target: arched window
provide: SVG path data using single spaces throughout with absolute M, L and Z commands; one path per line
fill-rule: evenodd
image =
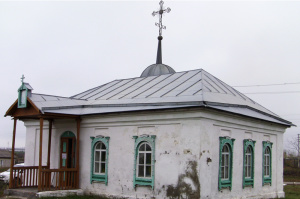
M 255 141 L 254 141 L 250 139 L 246 139 L 245 141 L 244 139 L 244 161 L 243 166 L 244 164 L 243 173 L 243 188 L 246 186 L 254 186 L 254 151 Z
M 233 147 L 235 139 L 228 137 L 221 137 L 219 138 L 220 142 L 220 150 L 219 155 L 220 153 L 219 162 L 219 190 L 221 190 L 223 188 L 229 188 L 231 191 L 232 185 L 232 175 L 233 155 Z
M 137 185 L 146 186 L 150 186 L 154 189 L 154 177 L 155 171 L 154 173 L 155 165 L 155 140 L 156 136 L 154 135 L 148 136 L 150 135 L 143 135 L 139 137 L 137 136 L 132 136 L 135 140 L 135 155 L 134 162 L 135 160 L 134 167 L 134 177 L 133 181 L 134 187 Z
M 222 151 L 222 155 L 221 172 L 221 179 L 224 180 L 228 180 L 229 178 L 230 159 L 230 148 L 228 144 L 225 144 L 223 147 Z
M 248 146 L 245 154 L 245 178 L 251 178 L 252 168 L 252 159 L 253 153 L 252 155 L 252 150 L 251 146 Z
M 272 180 L 272 147 L 272 143 L 270 142 L 265 142 L 264 140 L 263 145 L 263 178 L 263 185 L 268 184 L 272 185 L 271 184 Z
M 97 181 L 103 181 L 107 186 L 107 182 L 108 176 L 107 178 L 108 163 L 108 159 L 109 137 L 106 137 L 101 136 L 97 137 L 91 137 L 92 141 L 91 148 L 92 155 L 91 162 L 91 175 L 90 182 Z
M 266 147 L 264 154 L 264 177 L 270 177 L 270 151 L 269 147 Z
M 106 146 L 100 141 L 98 142 L 97 142 L 94 148 L 94 174 L 105 174 L 106 168 Z
M 150 145 L 146 142 L 142 142 L 139 146 L 138 151 L 137 172 L 137 175 L 138 177 L 149 178 L 151 177 L 152 165 L 152 150 Z

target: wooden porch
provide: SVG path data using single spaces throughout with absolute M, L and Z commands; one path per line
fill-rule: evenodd
M 17 188 L 23 188 L 36 187 L 39 191 L 43 191 L 62 190 L 77 189 L 77 168 L 63 169 L 49 169 L 43 165 L 41 172 L 39 172 L 39 166 L 25 166 L 23 167 L 13 167 L 12 174 L 13 172 L 13 176 L 12 185 L 10 182 L 10 188 L 14 189 Z M 39 183 L 39 173 L 41 173 L 41 183 Z
M 27 98 L 28 102 L 28 106 L 25 108 L 17 108 L 17 101 L 13 104 L 7 112 L 5 116 L 9 116 L 13 117 L 14 123 L 13 127 L 12 148 L 12 154 L 11 152 L 12 159 L 10 167 L 10 172 L 9 189 L 26 188 L 31 188 L 35 187 L 39 191 L 62 190 L 79 189 L 79 170 L 80 128 L 80 122 L 81 120 L 79 116 L 58 114 L 47 114 L 43 113 Z M 76 142 L 75 161 L 74 168 L 54 168 L 50 166 L 52 130 L 53 122 L 58 119 L 75 119 L 77 127 L 76 138 Z M 15 140 L 16 134 L 16 128 L 17 120 L 22 120 L 24 119 L 30 119 L 39 120 L 39 162 L 38 166 L 32 166 L 14 167 Z M 47 158 L 47 165 L 42 165 L 42 152 L 43 136 L 44 120 L 49 121 L 48 145 Z

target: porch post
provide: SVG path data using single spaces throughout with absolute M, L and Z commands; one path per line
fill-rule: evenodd
M 79 188 L 79 173 L 80 169 L 79 168 L 79 157 L 80 141 L 79 143 L 80 137 L 80 125 L 81 119 L 79 118 L 76 119 L 77 123 L 77 132 L 76 147 L 76 165 L 77 175 L 77 179 L 76 188 Z
M 47 165 L 48 169 L 50 169 L 50 161 L 51 147 L 52 130 L 52 126 L 53 120 L 49 120 L 49 130 L 48 145 L 48 150 Z
M 9 186 L 10 190 L 12 188 L 14 188 L 13 185 L 13 171 L 14 159 L 15 143 L 16 128 L 17 120 L 18 119 L 14 118 L 13 134 L 12 141 L 12 145 L 11 158 L 10 171 L 10 175 Z
M 41 173 L 42 169 L 42 149 L 43 133 L 43 119 L 44 118 L 40 117 L 40 139 L 39 143 L 40 141 L 39 146 L 39 165 L 38 170 L 39 168 L 38 177 L 38 191 L 41 191 L 42 189 Z

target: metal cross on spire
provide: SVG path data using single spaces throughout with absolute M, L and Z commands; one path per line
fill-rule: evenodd
M 165 9 L 164 10 L 163 4 L 165 3 L 161 0 L 159 3 L 160 7 L 160 10 L 156 11 L 153 11 L 152 15 L 155 16 L 155 15 L 159 15 L 159 23 L 155 23 L 155 25 L 159 27 L 159 37 L 162 37 L 162 29 L 166 29 L 166 26 L 162 25 L 162 16 L 164 13 L 168 13 L 172 10 L 169 7 Z
M 24 83 L 24 80 L 25 78 L 23 74 L 21 78 L 20 78 L 22 83 Z

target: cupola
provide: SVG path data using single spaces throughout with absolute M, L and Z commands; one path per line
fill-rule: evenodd
M 162 1 L 160 1 L 160 10 L 156 11 L 155 11 L 151 14 L 154 16 L 159 15 L 159 23 L 155 23 L 157 24 L 155 25 L 159 27 L 158 46 L 157 53 L 156 64 L 153 64 L 147 67 L 142 73 L 140 77 L 157 76 L 162 75 L 175 73 L 175 70 L 171 67 L 162 63 L 162 38 L 163 40 L 162 33 L 162 29 L 166 29 L 166 26 L 162 25 L 162 16 L 164 13 L 168 13 L 172 10 L 169 8 L 164 9 L 163 4 L 165 3 Z
M 18 90 L 18 108 L 26 108 L 27 106 L 27 97 L 30 97 L 31 96 L 31 92 L 33 89 L 29 84 L 24 82 L 25 77 L 24 76 L 23 74 L 21 80 L 22 84 Z

